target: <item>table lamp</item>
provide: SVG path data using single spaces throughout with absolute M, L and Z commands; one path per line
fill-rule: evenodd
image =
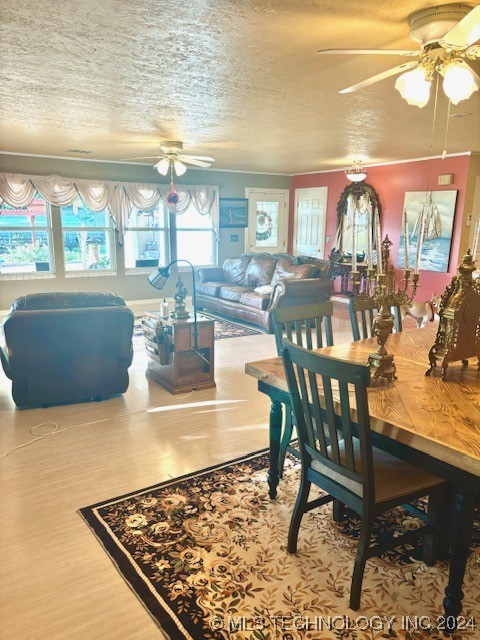
M 194 349 L 197 353 L 199 348 L 198 341 L 197 314 L 196 302 L 195 279 L 195 270 L 193 264 L 187 260 L 183 259 L 178 259 L 170 262 L 167 266 L 163 267 L 159 266 L 156 271 L 151 274 L 148 278 L 151 285 L 158 290 L 162 290 L 170 275 L 170 267 L 175 264 L 181 262 L 188 264 L 190 266 L 192 273 L 192 297 L 194 321 L 193 333 L 194 345 Z

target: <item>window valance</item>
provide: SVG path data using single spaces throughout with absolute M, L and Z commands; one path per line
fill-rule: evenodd
M 172 204 L 167 201 L 167 195 L 170 190 L 169 185 L 116 182 L 79 179 L 56 176 L 37 176 L 7 173 L 0 173 L 0 203 L 4 201 L 14 207 L 27 207 L 37 192 L 49 203 L 56 206 L 65 206 L 73 202 L 79 196 L 90 210 L 97 212 L 108 208 L 118 232 L 120 243 L 123 243 L 124 235 L 128 225 L 128 220 L 133 208 L 144 210 L 152 209 L 161 200 L 174 215 L 182 215 L 192 204 L 201 215 L 209 215 L 212 219 L 212 224 L 217 240 L 219 233 L 219 218 L 218 207 L 214 206 L 218 192 L 218 187 L 206 185 L 184 185 L 176 186 L 176 191 L 179 197 L 177 204 Z

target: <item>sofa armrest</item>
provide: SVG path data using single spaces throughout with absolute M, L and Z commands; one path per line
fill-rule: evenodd
M 293 279 L 283 280 L 278 284 L 274 288 L 268 309 L 269 312 L 278 307 L 294 306 L 298 306 L 327 301 L 332 292 L 332 282 L 323 278 L 312 278 L 310 279 Z
M 12 376 L 10 362 L 7 349 L 6 347 L 0 347 L 0 357 L 3 368 L 6 376 L 10 379 L 12 379 Z
M 224 282 L 224 275 L 222 267 L 204 267 L 197 271 L 199 282 Z

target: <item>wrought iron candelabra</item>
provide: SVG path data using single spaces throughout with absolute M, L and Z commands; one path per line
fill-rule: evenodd
M 360 291 L 361 280 L 360 273 L 356 270 L 351 272 L 354 297 L 354 302 L 361 306 L 363 302 L 370 308 L 378 308 L 378 314 L 374 319 L 372 325 L 372 334 L 377 338 L 378 346 L 375 352 L 370 354 L 367 363 L 370 369 L 372 385 L 382 380 L 390 384 L 397 377 L 393 354 L 388 353 L 385 345 L 394 325 L 394 320 L 391 309 L 394 306 L 409 305 L 415 297 L 419 283 L 419 273 L 417 267 L 413 273 L 409 268 L 404 268 L 404 277 L 401 286 L 397 286 L 397 280 L 394 266 L 390 262 L 390 248 L 393 244 L 387 234 L 381 245 L 381 253 L 378 257 L 376 270 L 370 263 L 363 285 L 364 290 Z

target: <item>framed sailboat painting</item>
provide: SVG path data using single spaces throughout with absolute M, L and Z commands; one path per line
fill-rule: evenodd
M 408 261 L 410 269 L 415 264 L 416 252 L 423 221 L 424 233 L 423 242 L 421 246 L 420 265 L 420 270 L 440 272 L 444 273 L 448 272 L 451 243 L 457 195 L 457 190 L 436 190 L 438 191 L 406 192 L 405 197 L 398 257 L 398 267 L 405 267 L 405 251 L 408 250 Z M 407 232 L 407 241 L 404 237 Z

